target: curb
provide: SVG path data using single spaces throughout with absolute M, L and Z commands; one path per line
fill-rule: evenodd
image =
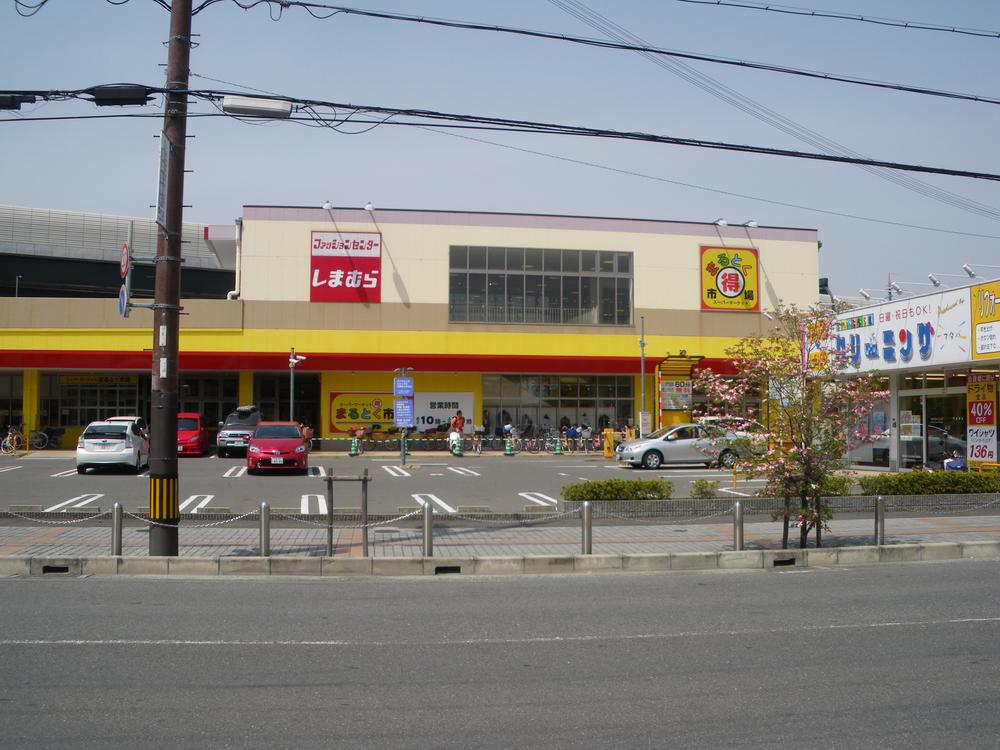
M 329 558 L 310 556 L 252 557 L 122 557 L 106 556 L 84 557 L 0 557 L 0 576 L 142 576 L 146 575 L 195 577 L 226 576 L 400 577 L 450 574 L 471 575 L 499 575 L 652 571 L 733 570 L 764 570 L 781 567 L 858 566 L 887 563 L 1000 558 L 1000 541 L 973 541 L 809 549 L 627 554 L 446 557 Z

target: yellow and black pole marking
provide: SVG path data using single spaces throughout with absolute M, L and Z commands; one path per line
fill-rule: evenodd
M 178 477 L 172 477 L 160 478 L 150 477 L 149 488 L 149 520 L 164 523 L 175 523 L 179 521 L 179 500 Z

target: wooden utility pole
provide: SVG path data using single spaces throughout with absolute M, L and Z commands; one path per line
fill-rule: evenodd
M 149 551 L 150 556 L 177 556 L 180 512 L 176 444 L 179 381 L 178 365 L 179 349 L 180 281 L 182 254 L 183 198 L 192 6 L 192 0 L 172 0 L 171 9 L 166 88 L 171 91 L 166 94 L 164 122 L 161 138 L 161 185 L 165 179 L 165 191 L 161 192 L 157 219 L 160 229 L 157 238 L 153 323 L 150 456 L 149 461 L 149 516 L 150 520 Z

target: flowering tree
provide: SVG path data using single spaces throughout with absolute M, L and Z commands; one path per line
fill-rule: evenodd
M 836 471 L 844 467 L 846 451 L 868 438 L 858 426 L 875 405 L 888 397 L 888 392 L 879 389 L 874 373 L 851 374 L 845 353 L 833 349 L 835 312 L 817 308 L 803 310 L 792 306 L 779 308 L 773 315 L 774 327 L 769 335 L 744 338 L 726 352 L 735 362 L 741 376 L 732 378 L 701 370 L 695 383 L 708 397 L 708 412 L 723 415 L 737 415 L 747 395 L 759 392 L 763 401 L 761 419 L 767 434 L 742 440 L 738 469 L 767 480 L 762 494 L 784 499 L 784 509 L 775 516 L 783 519 L 782 547 L 788 547 L 790 521 L 800 529 L 800 547 L 805 547 L 811 530 L 816 530 L 816 547 L 822 546 L 822 533 L 832 515 L 822 498 Z

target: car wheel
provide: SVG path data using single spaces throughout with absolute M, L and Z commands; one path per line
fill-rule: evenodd
M 87 467 L 83 465 L 79 465 L 78 467 L 77 465 L 77 473 L 80 474 L 85 474 L 86 472 Z
M 660 467 L 662 463 L 662 455 L 656 450 L 646 452 L 642 459 L 642 466 L 648 469 L 656 469 Z
M 218 456 L 221 458 L 226 458 L 229 452 L 225 449 L 220 447 L 219 449 L 218 447 Z
M 719 465 L 724 468 L 729 469 L 733 468 L 737 460 L 737 456 L 733 451 L 725 450 L 720 455 L 718 461 Z

